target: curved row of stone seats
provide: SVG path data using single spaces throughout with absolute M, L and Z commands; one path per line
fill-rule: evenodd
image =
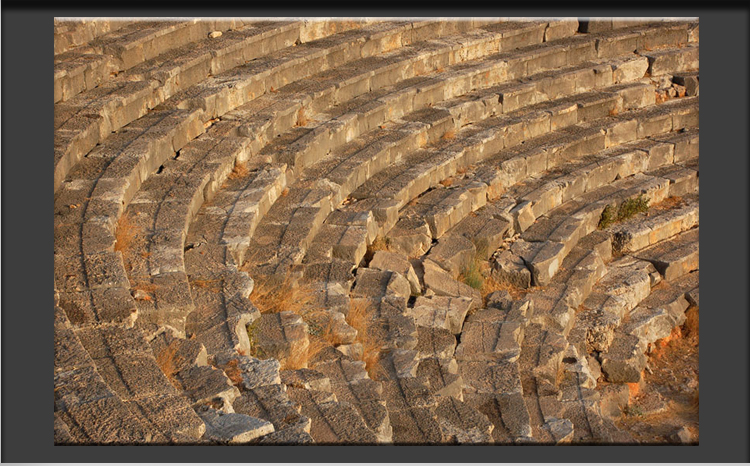
M 246 224 L 244 236 L 248 237 L 248 233 L 251 235 L 254 229 L 254 225 L 248 221 L 258 220 L 259 216 L 246 215 L 241 212 L 237 212 L 238 214 L 236 219 L 238 228 L 235 234 L 237 238 L 241 235 L 237 234 L 241 231 L 240 225 Z M 202 232 L 195 235 L 195 238 L 202 238 L 213 237 L 214 234 L 206 232 Z M 223 221 L 217 217 L 210 220 L 212 224 L 219 224 Z M 256 190 L 256 186 L 251 183 L 246 184 L 246 185 L 251 192 Z M 230 194 L 230 197 L 235 195 L 235 199 L 239 199 L 243 197 L 241 194 Z M 201 253 L 197 250 L 194 252 L 189 250 L 188 254 L 197 254 Z M 294 198 L 294 193 L 288 195 L 289 200 L 290 199 Z M 225 242 L 229 244 L 234 242 L 225 238 Z M 241 252 L 237 255 L 241 260 Z M 208 217 L 201 217 L 202 219 L 206 219 Z M 230 187 L 229 192 L 233 191 Z M 245 111 L 243 108 L 239 111 Z M 238 243 L 242 242 L 238 239 Z M 220 210 L 215 212 L 220 213 Z M 229 232 L 230 236 L 233 233 Z M 538 29 L 538 26 L 534 27 Z M 280 185 L 276 186 L 280 188 Z M 234 252 L 237 253 L 236 249 Z
M 195 442 L 204 434 L 205 427 L 192 408 L 191 400 L 173 386 L 158 366 L 148 344 L 137 331 L 116 325 L 96 327 L 72 325 L 64 311 L 56 306 L 55 315 L 55 443 L 76 443 L 109 444 Z
M 359 277 L 359 274 L 358 275 Z
M 585 291 L 583 296 L 580 295 L 582 289 L 584 290 L 590 290 L 596 280 L 602 276 L 603 272 L 603 264 L 599 260 L 599 266 L 592 270 L 599 270 L 598 274 L 591 275 L 591 272 L 584 272 L 584 276 L 589 277 L 583 281 L 585 282 L 579 282 L 571 277 L 566 277 L 562 280 L 566 285 L 566 289 L 572 290 L 576 294 L 572 295 L 564 293 L 556 298 L 552 303 L 558 302 L 566 296 L 569 296 L 568 300 L 568 305 L 567 309 L 571 310 L 578 306 L 583 298 L 585 297 Z M 555 418 L 552 425 L 553 425 L 559 428 L 563 425 L 568 425 L 556 418 Z M 592 245 L 586 245 L 586 249 L 579 249 L 589 255 L 596 252 L 596 250 L 590 252 L 590 247 L 595 247 Z M 571 270 L 578 269 L 578 266 L 574 265 L 569 265 L 566 263 L 563 269 L 566 270 Z M 611 257 L 611 246 L 608 241 L 604 248 L 605 251 L 609 251 L 608 253 Z M 612 438 L 604 434 L 598 436 L 599 440 L 607 441 L 608 438 Z M 570 301 L 570 297 L 578 295 L 578 301 Z M 534 301 L 538 303 L 547 301 L 550 299 L 545 297 L 542 301 Z M 550 310 L 553 310 L 557 305 L 548 305 Z M 568 262 L 572 258 L 569 256 L 565 262 Z M 436 250 L 434 248 L 429 252 L 431 253 Z M 588 270 L 585 265 L 585 268 L 580 270 Z M 549 292 L 545 295 L 552 296 Z M 591 409 L 596 409 L 592 404 Z M 595 246 L 600 250 L 601 250 L 601 247 Z M 602 416 L 597 413 L 598 418 Z
M 187 46 L 185 55 L 155 66 L 153 77 L 146 66 L 145 75 L 135 68 L 132 79 L 125 76 L 55 106 L 55 189 L 59 187 L 71 166 L 108 135 L 162 103 L 165 108 L 202 108 L 205 112 L 204 123 L 263 94 L 326 69 L 331 69 L 358 58 L 371 57 L 399 47 L 472 28 L 472 21 L 457 22 L 451 27 L 442 27 L 440 23 L 425 21 L 416 25 L 411 22 L 376 24 L 359 28 L 347 34 L 337 30 L 339 22 L 331 22 L 336 27 L 324 28 L 311 27 L 306 42 L 294 48 L 307 24 L 303 22 L 270 23 L 265 27 L 241 31 L 220 41 L 210 42 L 197 51 Z M 204 85 L 191 92 L 191 87 L 203 81 Z M 228 73 L 238 66 L 241 71 Z
M 165 88 L 165 92 L 187 86 L 192 81 L 220 73 L 237 65 L 290 45 L 302 43 L 365 26 L 375 22 L 366 20 L 352 21 L 300 20 L 261 21 L 249 19 L 193 19 L 171 21 L 139 22 L 97 39 L 87 46 L 55 57 L 55 103 L 68 100 L 78 94 L 92 89 L 109 80 L 130 81 L 157 79 Z
M 100 18 L 89 20 L 82 20 L 71 18 L 54 18 L 54 35 L 55 55 L 65 52 L 70 49 L 87 44 L 98 37 L 117 30 L 132 24 L 133 20 L 128 18 Z
M 543 160 L 532 166 L 532 171 L 527 173 L 526 164 L 522 163 L 524 169 L 523 174 L 516 175 L 508 170 L 504 170 L 501 177 L 494 175 L 487 177 L 482 176 L 481 168 L 477 171 L 480 175 L 473 178 L 468 178 L 456 182 L 456 186 L 452 185 L 444 189 L 438 185 L 438 189 L 429 192 L 421 198 L 417 199 L 415 204 L 406 208 L 403 216 L 424 219 L 430 227 L 430 237 L 439 238 L 442 234 L 472 211 L 484 205 L 487 193 L 491 194 L 490 199 L 496 198 L 493 193 L 501 192 L 508 185 L 514 181 L 512 180 L 505 185 L 500 184 L 511 178 L 527 175 L 534 176 L 542 173 L 538 170 L 546 169 L 550 165 L 547 160 Z M 590 168 L 602 167 L 602 171 L 607 168 L 618 167 L 611 174 L 611 180 L 605 176 L 602 180 L 592 179 L 592 188 L 601 185 L 607 181 L 613 181 L 618 175 L 617 170 L 627 170 L 631 164 L 625 163 L 632 158 L 633 154 L 616 157 L 612 157 L 613 153 L 602 154 L 602 159 L 606 160 L 610 157 L 609 163 L 613 167 L 609 167 L 596 157 L 592 160 L 586 160 L 578 165 L 584 166 L 577 173 L 581 176 L 588 176 Z M 530 139 L 525 146 L 531 146 L 532 149 L 514 158 L 500 155 L 501 160 L 505 157 L 507 167 L 513 167 L 518 165 L 516 161 L 524 163 L 533 150 L 535 139 Z M 410 171 L 419 172 L 420 165 L 405 163 L 401 169 L 406 175 Z M 557 203 L 561 201 L 560 185 L 553 181 L 547 185 L 547 190 L 553 189 L 557 191 Z M 577 156 L 583 156 L 597 153 L 597 146 Z M 581 188 L 585 185 L 581 182 L 575 184 L 571 182 L 565 185 L 575 186 L 582 193 Z M 648 160 L 646 153 L 642 152 L 638 155 L 641 161 Z M 425 164 L 423 169 L 434 170 L 434 164 Z M 519 200 L 523 199 L 523 195 L 530 192 L 535 192 L 532 188 L 518 196 Z M 407 195 L 401 202 L 405 204 L 412 198 Z M 402 176 L 395 168 L 395 180 Z M 506 212 L 513 209 L 516 202 L 506 208 Z M 401 234 L 401 229 L 397 228 L 395 233 L 396 237 Z M 602 148 L 604 148 L 604 136 L 600 135 Z M 485 183 L 477 183 L 477 178 L 484 179 Z M 517 208 L 513 215 L 520 218 Z M 575 138 L 571 141 L 575 149 L 576 142 Z M 633 151 L 621 150 L 626 154 Z M 637 171 L 641 171 L 646 167 L 640 167 Z M 436 179 L 431 184 L 437 185 Z M 537 188 L 536 192 L 540 192 L 541 188 Z M 525 223 L 523 227 L 527 227 L 529 223 Z M 624 172 L 620 176 L 628 175 Z M 407 183 L 400 183 L 408 187 Z M 545 207 L 549 209 L 555 205 Z M 533 216 L 528 222 L 533 221 Z M 565 149 L 564 143 L 561 149 Z M 634 167 L 630 167 L 631 173 Z M 590 166 L 591 162 L 595 166 Z M 500 169 L 505 168 L 501 165 Z M 569 197 L 574 194 L 571 192 Z M 512 218 L 511 214 L 507 217 Z M 408 168 L 412 166 L 416 168 Z
M 346 188 L 362 182 L 357 180 L 367 179 L 367 172 L 371 173 L 370 177 L 374 174 L 373 181 L 369 181 L 353 193 L 354 198 L 383 198 L 383 189 L 377 190 L 377 196 L 368 193 L 365 187 L 369 184 L 371 185 L 377 183 L 377 177 L 389 179 L 389 170 L 398 172 L 398 168 L 389 169 L 377 174 L 378 166 L 368 163 L 370 159 L 360 161 L 361 157 L 358 150 L 360 146 L 371 147 L 375 141 L 384 140 L 383 136 L 377 137 L 381 134 L 386 134 L 396 132 L 395 137 L 398 138 L 400 133 L 407 137 L 405 138 L 401 135 L 401 139 L 408 145 L 411 138 L 414 130 L 409 131 L 411 127 L 418 128 L 415 123 L 409 122 L 412 118 L 409 116 L 404 117 L 405 122 L 397 125 L 392 130 L 387 129 L 369 133 L 366 138 L 370 135 L 374 139 L 371 141 L 366 139 L 355 144 L 349 144 L 351 149 L 345 146 L 340 155 L 335 150 L 331 158 L 331 162 L 319 164 L 322 170 L 313 169 L 311 178 L 316 180 L 327 179 L 341 188 L 334 194 L 335 198 L 332 201 L 334 205 L 339 203 L 348 195 L 348 191 L 352 188 Z M 450 128 L 451 120 L 455 126 L 455 122 L 449 114 L 441 115 L 435 115 L 433 111 L 427 111 L 425 115 L 421 115 L 420 112 L 415 112 L 415 120 L 422 120 L 423 127 L 420 133 L 425 134 L 424 139 L 436 139 L 430 133 L 436 131 L 444 133 L 454 128 Z M 433 154 L 421 152 L 422 156 L 426 159 L 428 163 L 433 162 L 432 167 L 435 167 Z M 397 208 L 406 203 L 407 199 L 397 202 L 390 202 L 395 205 L 390 207 L 394 210 L 393 207 Z M 347 151 L 353 152 L 351 157 L 353 163 L 340 161 L 347 158 Z M 414 165 L 414 160 L 407 160 L 398 166 L 402 166 Z M 345 178 L 338 177 L 335 170 L 339 170 Z M 401 147 L 397 138 L 393 147 Z M 387 152 L 381 149 L 380 153 L 387 156 Z M 440 128 L 447 124 L 449 129 Z M 334 171 L 330 170 L 329 166 L 333 166 Z M 365 194 L 357 195 L 364 190 Z M 385 195 L 386 198 L 391 198 L 391 195 Z M 355 264 L 359 260 L 355 258 L 354 260 Z M 369 152 L 365 152 L 370 158 Z M 256 262 L 262 263 L 262 259 Z M 359 171 L 352 171 L 353 168 Z M 405 131 L 401 131 L 402 126 Z M 441 168 L 438 163 L 437 168 Z M 388 191 L 387 184 L 385 190 Z M 361 175 L 357 174 L 362 171 Z M 389 202 L 387 201 L 378 201 L 381 202 Z M 256 247 L 256 250 L 261 248 Z M 548 117 L 548 115 L 542 115 Z
M 84 46 L 55 56 L 55 103 L 67 100 L 80 93 L 92 89 L 125 71 L 143 62 L 162 55 L 170 51 L 208 38 L 209 33 L 241 28 L 247 24 L 242 20 L 193 20 L 184 21 L 179 20 L 167 21 L 136 22 L 96 38 Z
M 651 157 L 645 152 L 632 150 L 639 144 L 638 142 L 606 151 L 593 157 L 586 157 L 580 162 L 565 166 L 562 174 L 553 172 L 530 183 L 526 182 L 516 187 L 505 195 L 506 199 L 516 199 L 517 205 L 509 205 L 516 231 L 522 232 L 532 224 L 537 218 L 572 198 L 617 179 L 647 170 L 665 163 L 671 163 L 672 159 L 665 161 Z M 489 183 L 487 191 L 492 192 L 493 184 Z M 588 154 L 594 155 L 597 151 L 589 149 Z M 592 214 L 592 221 L 598 219 L 598 215 Z M 455 189 L 463 189 L 459 183 Z
M 594 355 L 601 364 L 601 370 L 608 381 L 618 383 L 629 383 L 640 382 L 646 363 L 646 353 L 650 345 L 659 339 L 669 336 L 673 328 L 682 325 L 688 305 L 687 294 L 696 289 L 698 282 L 698 272 L 692 272 L 670 282 L 664 281 L 650 263 L 627 256 L 613 263 L 613 268 L 596 287 L 589 298 L 583 304 L 583 309 L 570 336 L 571 343 L 577 345 L 580 350 Z M 696 228 L 685 233 L 697 232 Z
M 646 219 L 641 215 L 609 230 L 612 234 L 614 251 L 619 254 L 624 244 L 629 255 L 618 260 L 605 278 L 600 281 L 592 295 L 585 301 L 572 335 L 582 351 L 596 354 L 602 363 L 602 369 L 610 382 L 639 382 L 646 361 L 645 352 L 650 344 L 669 335 L 673 327 L 681 325 L 685 319 L 684 313 L 688 305 L 687 294 L 697 287 L 697 273 L 691 273 L 698 268 L 697 254 L 698 218 L 697 199 L 688 198 L 686 203 L 673 208 L 669 202 L 663 207 L 655 206 Z M 665 270 L 656 271 L 653 250 L 681 251 L 673 255 L 682 267 L 679 272 L 667 274 Z M 623 238 L 635 238 L 633 242 L 623 241 Z M 650 260 L 642 260 L 641 255 Z M 613 343 L 617 334 L 617 344 Z
M 612 250 L 608 238 L 601 238 L 594 234 L 591 238 L 581 242 L 564 261 L 565 273 L 555 278 L 555 283 L 541 291 L 527 295 L 529 306 L 522 319 L 514 319 L 503 324 L 499 320 L 492 323 L 468 324 L 475 317 L 470 317 L 461 336 L 462 343 L 479 345 L 493 350 L 493 354 L 511 361 L 520 361 L 520 373 L 523 384 L 523 398 L 518 394 L 520 405 L 496 405 L 496 410 L 507 418 L 515 415 L 517 425 L 526 426 L 527 437 L 533 435 L 534 441 L 551 444 L 573 440 L 574 426 L 580 432 L 579 421 L 575 416 L 589 418 L 588 425 L 596 421 L 600 424 L 596 433 L 586 429 L 583 434 L 578 434 L 578 441 L 610 441 L 609 427 L 605 426 L 591 400 L 585 401 L 577 391 L 569 391 L 567 400 L 556 386 L 561 369 L 560 364 L 567 347 L 564 336 L 546 327 L 547 315 L 558 313 L 560 308 L 575 308 L 605 271 L 604 263 L 609 257 L 601 257 L 600 251 Z M 586 372 L 584 367 L 577 367 L 573 363 L 563 373 Z M 488 325 L 496 330 L 470 338 L 475 327 L 484 333 Z M 484 208 L 477 211 L 478 217 L 485 216 L 493 219 L 490 209 Z M 462 351 L 476 358 L 476 351 Z M 487 339 L 498 342 L 491 345 L 483 341 Z M 530 438 L 522 436 L 517 441 Z M 451 238 L 452 230 L 445 238 Z M 564 414 L 572 409 L 575 413 Z M 454 230 L 460 230 L 459 224 Z M 571 422 L 567 417 L 576 420 Z M 491 406 L 488 401 L 485 406 Z
M 414 425 L 414 422 L 422 422 L 420 421 L 416 421 L 417 417 L 414 417 L 413 409 L 409 407 L 409 416 L 407 416 L 403 422 L 396 422 L 396 425 L 400 426 L 396 430 L 400 432 L 405 432 L 409 431 L 408 426 Z M 178 218 L 186 218 L 190 219 L 194 215 L 195 211 L 195 205 L 199 205 L 201 201 L 193 203 L 188 203 L 193 205 L 182 211 L 178 216 Z M 244 285 L 238 285 L 243 291 L 239 293 L 239 295 L 244 294 L 249 294 L 252 284 L 251 286 L 246 278 L 244 281 Z M 456 435 L 455 434 L 455 430 L 450 430 L 457 427 L 455 424 L 460 424 L 460 422 L 454 419 L 454 424 L 452 428 L 447 428 L 443 429 L 444 435 Z M 198 183 L 189 188 L 192 192 L 201 191 L 205 191 L 205 184 Z M 446 352 L 442 351 L 438 354 L 441 356 L 446 356 Z M 419 348 L 421 344 L 418 337 L 416 343 Z M 422 341 L 433 341 L 428 337 L 424 337 L 428 339 Z M 429 331 L 426 334 L 423 330 L 422 334 L 426 335 L 430 335 Z M 432 415 L 431 413 L 428 417 L 432 419 L 438 419 L 430 416 Z M 159 169 L 163 172 L 167 167 Z M 449 415 L 445 413 L 444 417 L 449 417 Z M 170 248 L 175 249 L 174 246 L 170 246 Z M 402 439 L 407 437 L 404 437 L 399 434 Z M 428 342 L 424 344 L 429 346 Z M 424 411 L 420 411 L 420 413 L 424 413 Z M 454 432 L 453 434 L 450 434 L 450 432 Z M 429 407 L 434 408 L 432 405 Z M 400 410 L 397 409 L 393 412 Z M 155 192 L 159 192 L 156 189 Z M 421 332 L 417 332 L 418 335 Z M 413 361 L 416 358 L 412 358 Z M 402 372 L 401 375 L 405 375 Z M 398 413 L 401 414 L 406 414 L 404 413 Z M 383 424 L 379 424 L 382 426 Z M 239 281 L 242 282 L 242 280 Z M 176 246 L 176 241 L 175 244 Z M 397 405 L 397 400 L 396 403 Z M 423 418 L 418 418 L 421 419 Z
M 128 204 L 138 187 L 141 181 L 157 170 L 161 163 L 181 148 L 183 144 L 203 131 L 200 127 L 200 111 L 165 110 L 155 112 L 133 124 L 101 146 L 93 153 L 78 164 L 70 182 L 65 183 L 65 190 L 58 198 L 58 223 L 74 223 L 82 218 L 82 213 L 87 212 L 83 217 L 99 217 L 98 227 L 110 228 L 109 241 L 98 240 L 99 251 L 112 247 L 113 227 L 123 206 Z M 91 201 L 98 205 L 96 213 L 87 213 L 88 204 L 80 202 L 85 198 L 90 196 L 93 192 L 95 200 Z M 188 204 L 200 205 L 201 201 L 190 198 Z M 98 186 L 102 196 L 97 196 L 93 186 Z M 113 196 L 112 189 L 116 186 L 118 195 Z M 70 222 L 66 221 L 65 216 L 70 217 Z

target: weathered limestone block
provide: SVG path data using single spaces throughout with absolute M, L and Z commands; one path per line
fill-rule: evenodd
M 601 354 L 602 366 L 602 370 L 608 381 L 616 383 L 635 383 L 641 381 L 641 372 L 645 368 L 647 361 L 645 354 L 645 349 L 641 344 L 638 337 L 617 332 L 615 333 L 612 343 L 605 353 Z
M 375 299 L 392 296 L 406 301 L 411 295 L 411 284 L 404 276 L 397 272 L 393 271 L 384 271 L 371 268 L 361 268 L 357 270 L 357 280 L 356 284 L 352 290 L 351 296 L 364 298 Z
M 463 380 L 458 373 L 458 367 L 455 359 L 445 359 L 427 358 L 420 361 L 417 370 L 417 377 L 424 378 L 429 382 L 430 392 L 433 396 L 438 397 L 450 396 L 463 401 Z
M 273 425 L 269 422 L 246 415 L 231 413 L 227 414 L 219 412 L 210 408 L 206 408 L 199 411 L 199 414 L 206 424 L 206 431 L 205 435 L 207 439 L 220 443 L 237 444 L 247 443 L 259 437 L 272 433 L 274 429 Z
M 390 271 L 398 273 L 407 279 L 410 285 L 412 295 L 417 295 L 421 293 L 421 285 L 414 269 L 409 261 L 402 255 L 386 251 L 377 251 L 370 262 L 368 267 L 375 269 L 386 271 Z
M 493 268 L 491 274 L 497 280 L 504 283 L 508 283 L 519 288 L 528 289 L 531 285 L 531 272 L 521 256 L 515 254 L 509 250 L 505 250 L 495 257 L 491 264 Z
M 215 359 L 215 364 L 223 369 L 228 376 L 234 380 L 239 379 L 242 388 L 249 390 L 268 385 L 276 385 L 281 383 L 280 372 L 280 364 L 278 360 L 274 359 L 267 359 L 263 360 L 244 355 L 231 354 L 227 355 L 217 355 Z
M 479 306 L 482 300 L 478 291 L 463 283 L 454 280 L 451 275 L 434 262 L 429 259 L 424 259 L 423 263 L 424 271 L 424 281 L 425 287 L 431 290 L 438 296 L 445 296 L 462 297 L 472 299 L 472 306 Z
M 434 358 L 443 359 L 448 359 L 452 358 L 456 345 L 456 339 L 454 335 L 446 329 L 431 327 L 427 327 L 417 326 L 418 339 L 417 346 L 413 349 L 417 350 L 416 359 Z
M 699 231 L 698 227 L 680 234 L 674 238 L 667 241 L 663 241 L 643 250 L 637 252 L 635 256 L 653 263 L 655 267 L 666 281 L 673 281 L 693 271 L 698 269 L 699 261 L 699 242 L 698 244 Z
M 407 315 L 413 316 L 417 325 L 420 326 L 440 328 L 446 329 L 455 335 L 461 333 L 465 318 L 472 304 L 472 299 L 463 297 L 437 296 L 433 296 L 427 297 L 421 296 L 416 299 L 413 309 L 407 309 Z
M 291 401 L 287 393 L 286 385 L 280 384 L 260 387 L 244 392 L 241 396 L 234 400 L 233 407 L 236 413 L 243 414 L 269 421 L 273 424 L 276 431 L 295 426 L 304 426 L 309 420 L 300 415 L 300 406 Z
M 309 345 L 308 334 L 308 326 L 300 316 L 288 311 L 278 313 L 264 314 L 253 324 L 252 341 L 261 357 L 277 359 L 281 363 L 306 351 Z
M 508 222 L 504 220 L 492 217 L 488 218 L 484 216 L 474 216 L 470 215 L 453 228 L 451 235 L 462 235 L 474 243 L 478 256 L 487 261 L 500 246 L 510 226 Z
M 521 392 L 510 394 L 488 393 L 466 393 L 465 398 L 467 404 L 488 417 L 495 427 L 492 433 L 496 443 L 520 442 L 524 440 L 529 440 L 532 434 L 530 416 Z
M 449 272 L 455 280 L 467 268 L 474 259 L 476 253 L 476 249 L 473 243 L 465 237 L 456 235 L 449 235 L 441 238 L 436 245 L 432 247 L 427 257 L 439 265 L 445 270 Z
M 451 397 L 441 397 L 435 410 L 444 437 L 448 442 L 462 444 L 485 444 L 494 442 L 491 435 L 494 426 L 485 415 L 463 402 Z

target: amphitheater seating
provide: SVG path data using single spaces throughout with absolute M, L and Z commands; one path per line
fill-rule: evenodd
M 598 381 L 616 385 L 641 381 L 650 347 L 684 322 L 687 308 L 698 305 L 699 48 L 697 20 L 620 20 L 612 18 L 412 20 L 237 19 L 167 21 L 55 20 L 55 175 L 54 179 L 55 339 L 55 443 L 63 444 L 493 444 L 632 443 L 635 439 L 615 425 Z

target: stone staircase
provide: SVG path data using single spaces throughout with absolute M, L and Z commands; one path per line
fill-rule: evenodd
M 649 347 L 685 322 L 685 311 L 698 303 L 698 20 L 623 21 L 608 19 L 317 20 L 240 18 L 215 20 L 145 21 L 55 21 L 55 443 L 66 444 L 387 444 L 634 443 L 632 436 L 616 427 L 609 402 L 614 386 L 641 381 Z

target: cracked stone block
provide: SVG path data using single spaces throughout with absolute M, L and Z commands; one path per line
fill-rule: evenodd
M 497 280 L 503 283 L 508 283 L 519 288 L 526 289 L 531 286 L 531 272 L 524 261 L 522 257 L 508 250 L 504 250 L 492 260 L 492 267 L 491 275 Z
M 647 361 L 645 350 L 642 346 L 638 338 L 634 336 L 616 332 L 609 348 L 606 353 L 601 354 L 602 370 L 608 381 L 616 383 L 635 383 L 641 381 L 641 372 L 645 368 Z
M 299 315 L 288 311 L 278 313 L 268 314 L 262 314 L 260 318 L 253 323 L 252 341 L 258 350 L 258 354 L 265 358 L 275 358 L 282 364 L 288 359 L 296 357 L 307 351 L 309 345 L 308 334 L 308 326 Z
M 461 377 L 458 373 L 458 368 L 455 359 L 445 359 L 427 358 L 420 361 L 417 370 L 417 376 L 425 379 L 429 382 L 430 392 L 434 397 L 449 396 L 454 397 L 459 400 L 463 400 L 463 381 Z
M 370 262 L 369 267 L 377 270 L 397 272 L 408 280 L 411 290 L 411 295 L 419 295 L 421 292 L 421 285 L 418 277 L 411 263 L 402 255 L 386 251 L 377 251 Z
M 206 438 L 219 443 L 238 444 L 246 443 L 273 432 L 275 427 L 269 422 L 246 415 L 233 413 L 225 414 L 209 408 L 198 411 L 198 413 L 206 424 Z
M 223 369 L 230 379 L 239 382 L 244 389 L 249 390 L 268 385 L 275 385 L 281 383 L 280 372 L 280 365 L 279 361 L 272 359 L 261 360 L 250 356 L 240 355 L 236 355 L 226 356 L 220 355 L 216 357 L 215 364 Z
M 414 317 L 416 325 L 420 326 L 442 328 L 446 329 L 455 335 L 460 334 L 467 314 L 472 306 L 472 299 L 463 297 L 435 296 L 427 297 L 421 296 L 416 299 L 414 307 L 406 312 Z
M 456 345 L 456 338 L 452 333 L 445 329 L 430 327 L 417 326 L 418 338 L 418 342 L 415 348 L 417 352 L 416 359 L 422 359 L 432 357 L 443 359 L 450 359 L 453 355 Z
M 395 225 L 386 236 L 389 250 L 401 253 L 409 257 L 420 257 L 428 251 L 432 244 L 432 235 L 429 226 L 425 220 L 420 218 L 401 218 Z
M 439 400 L 438 405 L 435 411 L 439 421 L 440 427 L 447 442 L 451 443 L 466 444 L 482 444 L 493 443 L 492 433 L 494 426 L 485 415 L 463 402 L 451 397 L 444 397 Z
M 480 293 L 471 287 L 461 282 L 454 280 L 451 275 L 434 262 L 428 259 L 423 260 L 424 274 L 424 280 L 425 286 L 439 296 L 445 296 L 462 297 L 472 299 L 472 305 L 479 305 L 482 301 Z
M 471 262 L 473 261 L 476 254 L 476 248 L 472 242 L 463 236 L 453 235 L 448 235 L 441 238 L 436 245 L 432 247 L 427 257 L 442 267 L 442 268 L 450 273 L 453 279 L 457 279 L 460 273 L 467 269 Z

